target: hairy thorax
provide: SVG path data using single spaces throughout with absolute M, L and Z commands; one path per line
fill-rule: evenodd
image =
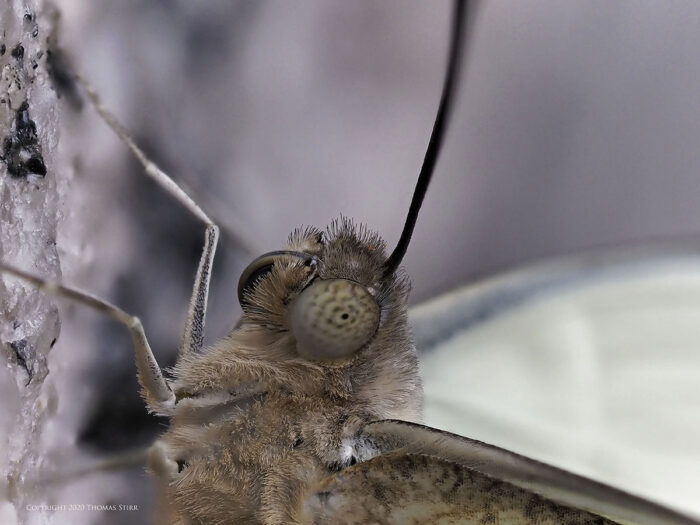
M 372 450 L 363 445 L 358 430 L 367 422 L 388 417 L 404 417 L 412 413 L 416 420 L 420 409 L 419 402 L 407 401 L 388 411 L 384 405 L 380 413 L 360 395 L 343 398 L 296 393 L 280 389 L 265 392 L 251 389 L 227 395 L 194 396 L 180 401 L 173 416 L 170 428 L 153 447 L 151 469 L 157 476 L 161 500 L 170 502 L 170 508 L 160 508 L 159 515 L 163 522 L 200 523 L 294 523 L 299 521 L 301 498 L 330 474 L 373 456 Z

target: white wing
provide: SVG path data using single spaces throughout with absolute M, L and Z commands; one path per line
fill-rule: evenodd
M 596 254 L 542 264 L 471 286 L 420 306 L 411 315 L 423 366 L 426 397 L 426 424 L 498 445 L 597 479 L 700 516 L 700 370 L 700 254 L 695 246 L 667 246 Z

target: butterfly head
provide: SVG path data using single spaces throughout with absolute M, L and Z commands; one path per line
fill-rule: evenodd
M 238 293 L 244 312 L 244 322 L 259 325 L 267 330 L 291 333 L 294 337 L 296 353 L 303 358 L 323 362 L 347 362 L 372 345 L 388 329 L 393 333 L 398 322 L 404 324 L 409 284 L 401 269 L 386 276 L 385 265 L 387 259 L 385 244 L 377 234 L 345 218 L 333 222 L 324 232 L 314 228 L 297 229 L 290 235 L 287 250 L 267 253 L 253 261 L 243 273 L 239 282 Z

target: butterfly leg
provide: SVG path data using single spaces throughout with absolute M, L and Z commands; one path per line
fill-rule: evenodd
M 87 293 L 31 274 L 0 262 L 0 272 L 9 274 L 33 284 L 40 290 L 53 296 L 69 298 L 94 309 L 116 320 L 126 326 L 131 333 L 134 344 L 138 378 L 142 388 L 142 396 L 146 402 L 150 411 L 165 415 L 169 414 L 175 403 L 175 397 L 154 356 L 139 318 L 124 311 L 111 303 Z
M 180 358 L 192 352 L 199 352 L 203 346 L 204 328 L 212 267 L 219 234 L 218 226 L 208 223 L 205 234 L 205 242 L 199 264 L 188 309 L 188 313 L 179 351 Z
M 181 341 L 179 353 L 180 358 L 192 352 L 199 352 L 203 346 L 204 330 L 208 297 L 212 267 L 219 236 L 219 228 L 194 200 L 189 196 L 187 192 L 145 155 L 119 122 L 103 105 L 94 89 L 86 80 L 79 76 L 76 78 L 99 114 L 107 124 L 129 148 L 142 165 L 146 173 L 206 225 L 205 241 L 197 272 L 189 305 L 184 332 Z

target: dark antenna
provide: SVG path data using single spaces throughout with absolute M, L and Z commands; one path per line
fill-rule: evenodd
M 448 64 L 439 106 L 432 132 L 402 233 L 397 245 L 384 266 L 384 277 L 392 274 L 399 266 L 407 250 L 417 219 L 418 214 L 428 188 L 440 150 L 444 133 L 454 97 L 455 86 L 457 82 L 465 21 L 465 0 L 455 0 L 452 16 L 452 28 Z

